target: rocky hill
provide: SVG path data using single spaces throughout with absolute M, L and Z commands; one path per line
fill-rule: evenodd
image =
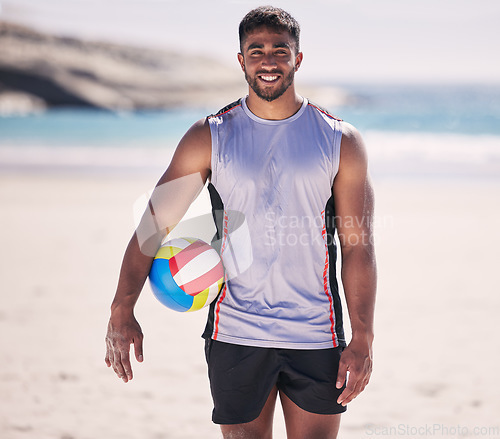
M 134 47 L 111 43 L 84 41 L 73 38 L 45 34 L 17 24 L 0 22 L 0 112 L 28 112 L 56 106 L 72 106 L 98 108 L 113 110 L 163 109 L 185 107 L 210 107 L 223 104 L 246 91 L 243 77 L 237 71 L 206 57 L 185 55 L 173 52 Z
M 241 73 L 236 67 L 231 68 L 209 57 L 189 55 L 171 51 L 150 49 L 103 42 L 84 41 L 79 39 L 43 33 L 21 25 L 0 21 L 0 115 L 27 114 L 53 107 L 80 107 L 99 108 L 114 111 L 154 110 L 188 107 L 217 109 L 247 92 L 247 86 Z M 335 87 L 321 87 L 300 85 L 299 92 L 324 106 L 331 107 L 343 104 L 353 99 Z

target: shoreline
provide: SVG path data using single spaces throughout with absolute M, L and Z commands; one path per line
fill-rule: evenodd
M 429 133 L 368 131 L 363 134 L 368 153 L 369 166 L 372 177 L 376 180 L 413 180 L 426 179 L 439 181 L 448 179 L 490 182 L 494 184 L 500 180 L 500 136 L 482 135 L 435 134 Z M 0 168 L 3 173 L 43 174 L 116 175 L 122 174 L 133 175 L 145 175 L 156 174 L 158 178 L 168 166 L 175 149 L 176 141 L 171 140 L 159 141 L 131 142 L 122 144 L 72 142 L 65 144 L 57 144 L 52 146 L 31 141 L 18 142 L 6 141 L 0 147 Z

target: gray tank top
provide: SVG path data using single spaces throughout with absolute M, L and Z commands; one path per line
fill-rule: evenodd
M 204 336 L 224 342 L 252 346 L 303 349 L 316 349 L 345 346 L 341 308 L 335 271 L 336 251 L 334 236 L 335 231 L 332 187 L 339 165 L 341 137 L 341 121 L 305 99 L 299 111 L 290 118 L 283 120 L 263 120 L 249 111 L 244 97 L 208 118 L 212 136 L 211 177 L 209 188 L 217 231 L 213 243 L 219 250 L 225 266 L 225 284 L 216 300 L 211 304 Z

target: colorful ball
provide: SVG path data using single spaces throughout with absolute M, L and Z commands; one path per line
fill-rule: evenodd
M 217 251 L 208 244 L 198 238 L 175 238 L 163 244 L 158 251 L 153 261 L 149 276 L 151 286 L 154 294 L 159 301 L 169 308 L 179 312 L 196 311 L 210 304 L 218 294 L 224 280 L 224 271 L 221 259 Z

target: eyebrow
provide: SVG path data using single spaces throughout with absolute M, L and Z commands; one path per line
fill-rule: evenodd
M 259 43 L 253 43 L 248 46 L 247 51 L 254 49 L 260 49 L 264 48 L 264 45 Z M 288 43 L 284 42 L 280 42 L 273 45 L 273 48 L 285 48 L 290 49 L 290 45 Z

